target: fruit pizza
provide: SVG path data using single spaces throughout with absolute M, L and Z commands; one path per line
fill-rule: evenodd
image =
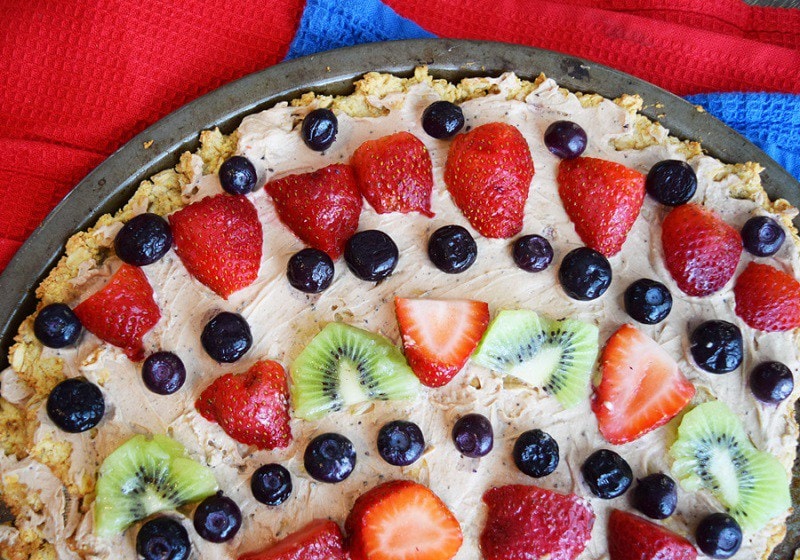
M 199 151 L 183 155 L 178 166 L 146 180 L 123 209 L 68 240 L 65 256 L 38 288 L 39 308 L 21 326 L 0 386 L 0 491 L 14 518 L 0 529 L 0 555 L 9 559 L 429 560 L 766 558 L 782 538 L 790 504 L 789 481 L 799 431 L 793 417 L 800 319 L 800 251 L 792 220 L 797 211 L 784 200 L 770 201 L 760 185 L 758 163 L 722 163 L 638 113 L 642 99 L 570 93 L 543 75 L 529 82 L 512 74 L 447 83 L 419 68 L 411 79 L 372 73 L 356 83 L 353 94 L 334 98 L 311 93 L 245 118 L 232 135 L 203 131 Z

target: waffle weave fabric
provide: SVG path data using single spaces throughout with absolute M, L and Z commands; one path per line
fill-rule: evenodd
M 10 0 L 0 3 L 0 59 L 5 67 L 0 73 L 0 149 L 4 155 L 0 174 L 0 271 L 43 218 L 87 173 L 131 137 L 170 112 L 218 86 L 291 57 L 363 42 L 429 36 L 507 41 L 560 51 L 615 67 L 681 95 L 704 94 L 691 98 L 757 143 L 796 176 L 800 178 L 800 97 L 800 31 L 800 10 L 751 7 L 738 0 L 527 0 L 472 0 L 463 3 L 446 0 L 273 0 L 269 2 L 181 0 L 94 2 L 86 0 L 31 1 Z

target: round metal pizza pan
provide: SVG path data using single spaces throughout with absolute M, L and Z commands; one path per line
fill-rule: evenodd
M 551 51 L 504 43 L 445 39 L 422 39 L 369 44 L 329 51 L 281 63 L 228 84 L 180 108 L 130 140 L 83 179 L 46 218 L 19 250 L 0 277 L 0 368 L 7 366 L 7 354 L 15 333 L 22 320 L 35 309 L 35 288 L 63 254 L 65 241 L 73 234 L 90 226 L 102 215 L 120 208 L 133 193 L 141 181 L 160 171 L 175 166 L 182 152 L 197 149 L 199 131 L 218 126 L 225 134 L 234 130 L 242 117 L 311 90 L 327 94 L 345 94 L 353 91 L 353 81 L 369 71 L 387 72 L 403 76 L 411 75 L 415 66 L 426 65 L 434 76 L 454 80 L 472 76 L 497 75 L 510 70 L 529 80 L 542 72 L 570 90 L 597 93 L 612 99 L 626 93 L 640 95 L 644 100 L 644 114 L 660 122 L 679 138 L 699 141 L 709 154 L 725 162 L 755 161 L 763 165 L 762 182 L 770 198 L 784 198 L 800 208 L 800 183 L 756 146 L 715 118 L 667 91 L 627 74 L 599 64 Z M 800 514 L 789 520 L 786 541 L 771 555 L 774 560 L 790 559 L 800 541 Z M 794 504 L 798 503 L 797 465 L 793 487 Z

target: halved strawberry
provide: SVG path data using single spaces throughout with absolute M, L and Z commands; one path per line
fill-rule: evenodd
M 350 556 L 352 560 L 448 560 L 454 557 L 462 544 L 462 534 L 458 521 L 443 502 L 427 487 L 412 481 L 392 481 L 380 485 L 368 491 L 357 499 L 345 523 Z
M 299 238 L 308 245 L 326 252 L 333 259 L 337 259 L 343 252 L 346 241 L 356 232 L 363 203 L 361 195 L 357 187 L 353 167 L 345 164 L 334 164 L 310 173 L 294 174 L 270 181 L 266 184 L 265 188 L 272 198 L 281 221 Z
M 597 417 L 600 431 L 607 441 L 614 444 L 629 442 L 665 424 L 682 410 L 695 395 L 695 388 L 679 370 L 676 362 L 661 346 L 633 326 L 626 324 L 619 328 L 609 339 L 601 354 L 600 363 L 601 379 L 593 394 L 592 408 Z
M 226 374 L 218 378 L 205 389 L 195 403 L 195 408 L 207 420 L 218 423 L 228 435 L 240 443 L 254 445 L 260 449 L 285 448 L 291 442 L 292 436 L 289 424 L 289 395 L 285 371 L 281 365 L 273 361 L 266 360 L 255 363 L 247 372 L 240 374 Z
M 693 560 L 697 558 L 697 553 L 693 545 L 685 538 L 639 516 L 612 508 L 608 524 L 608 547 L 610 560 Z
M 489 489 L 482 497 L 488 507 L 487 520 L 480 537 L 480 547 L 484 560 L 527 560 L 532 559 L 573 560 L 581 554 L 590 538 L 595 517 L 589 502 L 573 494 L 563 494 L 530 485 L 508 485 Z
M 159 308 L 154 299 L 152 287 L 141 268 L 124 263 L 111 277 L 106 285 L 75 307 L 74 311 L 85 328 L 102 340 L 122 349 L 131 360 L 140 361 L 145 357 L 142 343 L 143 336 L 157 323 L 161 316 Z
M 322 519 L 315 519 L 297 531 L 264 549 L 239 556 L 237 560 L 347 560 L 348 557 L 344 549 L 343 536 L 339 526 L 333 521 Z
M 560 160 L 557 179 L 559 193 L 567 214 L 573 223 L 576 231 L 583 242 L 588 246 L 609 257 L 619 252 L 640 211 L 645 195 L 645 175 L 616 162 L 588 157 L 579 158 Z
M 487 327 L 489 320 L 489 310 L 487 302 L 460 300 L 408 299 L 397 297 L 395 301 L 396 311 L 402 337 L 405 355 L 413 371 L 424 385 L 431 387 L 441 387 L 450 381 L 461 369 L 476 347 Z
M 169 219 L 174 239 L 175 250 L 189 273 L 200 282 L 225 299 L 234 292 L 251 284 L 257 278 L 262 252 L 262 227 L 255 207 L 246 197 L 220 194 L 199 200 L 170 215 Z
M 698 204 L 689 203 L 674 208 L 665 218 L 662 225 L 662 243 L 666 267 L 682 291 L 691 296 L 705 296 L 720 290 L 732 277 L 737 267 L 742 251 L 742 240 L 738 231 L 723 221 L 717 213 Z
M 751 262 L 737 279 L 734 288 L 736 312 L 750 327 L 764 331 L 787 331 L 800 327 L 800 283 L 791 275 L 769 265 Z
M 377 213 L 399 212 L 403 213 L 418 212 L 430 218 L 434 215 L 431 211 L 431 196 L 433 185 L 432 163 L 430 155 L 424 144 L 415 136 L 408 132 L 400 132 L 373 140 L 366 141 L 357 148 L 350 159 L 355 171 L 359 190 Z
M 474 228 L 485 237 L 496 238 L 508 238 L 520 232 L 523 225 L 524 206 L 528 196 L 531 181 L 534 175 L 534 165 L 527 142 L 517 128 L 505 123 L 495 122 L 479 126 L 467 133 L 458 135 L 452 141 L 446 161 L 444 179 L 453 200 Z

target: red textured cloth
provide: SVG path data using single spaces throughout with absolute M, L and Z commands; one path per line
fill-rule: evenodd
M 173 110 L 226 82 L 279 62 L 287 51 L 303 11 L 303 0 L 207 2 L 203 0 L 118 0 L 100 3 L 87 0 L 5 0 L 0 7 L 0 173 L 0 270 L 47 213 L 83 176 L 132 136 Z M 439 36 L 500 40 L 543 47 L 591 59 L 618 68 L 680 94 L 714 91 L 779 91 L 800 94 L 800 10 L 750 7 L 738 0 L 563 0 L 559 1 L 505 0 L 386 0 L 392 8 Z

